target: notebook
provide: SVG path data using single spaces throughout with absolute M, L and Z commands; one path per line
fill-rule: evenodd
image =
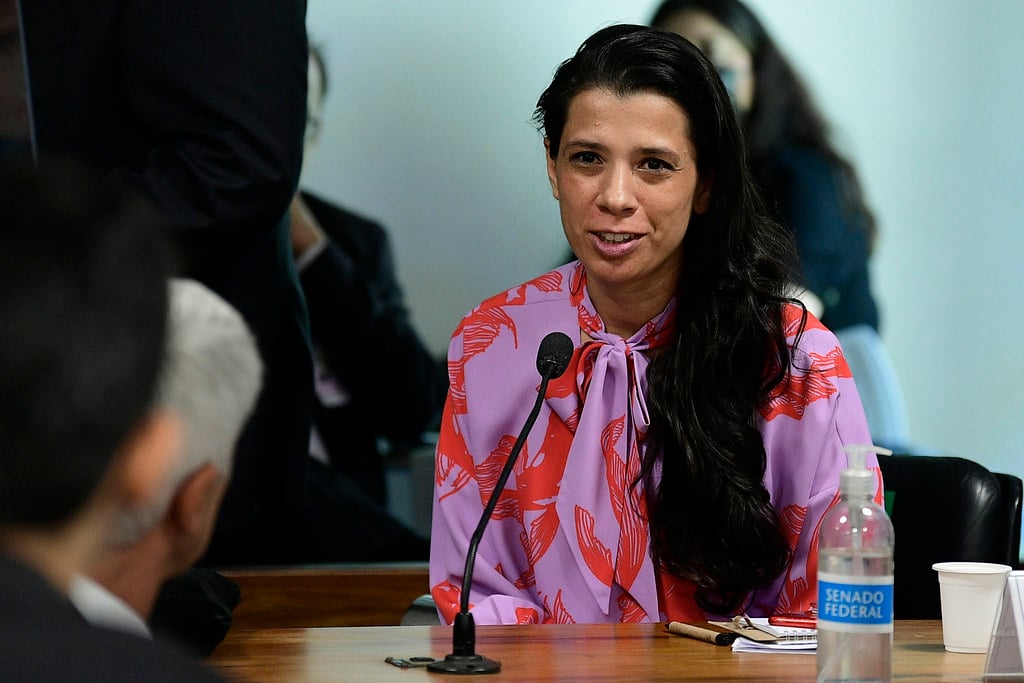
M 768 624 L 768 618 L 754 618 L 739 616 L 728 622 L 709 622 L 735 632 L 742 637 L 733 642 L 732 647 L 733 651 L 745 651 L 764 652 L 768 651 L 812 653 L 816 651 L 817 630 L 808 628 L 782 627 Z

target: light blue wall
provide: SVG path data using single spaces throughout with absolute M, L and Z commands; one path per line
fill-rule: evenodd
M 915 439 L 938 450 L 970 457 L 998 470 L 1024 475 L 1024 292 L 1020 259 L 1024 251 L 1024 46 L 1017 35 L 1024 24 L 1024 2 L 1006 0 L 750 0 L 807 80 L 833 124 L 839 144 L 857 164 L 882 232 L 873 273 L 884 316 L 883 334 L 903 383 Z M 414 316 L 434 349 L 441 351 L 460 316 L 479 300 L 553 266 L 564 249 L 556 208 L 547 185 L 540 137 L 529 123 L 535 101 L 556 67 L 595 28 L 619 21 L 646 21 L 655 1 L 529 0 L 492 4 L 454 0 L 371 2 L 309 1 L 311 36 L 325 44 L 333 82 L 327 106 L 324 140 L 307 169 L 306 186 L 385 221 L 391 230 L 401 276 Z

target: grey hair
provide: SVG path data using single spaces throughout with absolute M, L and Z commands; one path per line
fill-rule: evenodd
M 114 541 L 126 546 L 135 542 L 156 525 L 166 512 L 175 493 L 185 479 L 206 464 L 211 464 L 227 477 L 231 474 L 237 440 L 255 403 L 261 386 L 263 367 L 255 341 L 241 315 L 230 305 L 206 287 L 193 280 L 175 278 L 169 282 L 169 317 L 164 359 L 155 407 L 172 413 L 180 421 L 183 433 L 181 452 L 157 499 L 147 506 L 123 513 Z

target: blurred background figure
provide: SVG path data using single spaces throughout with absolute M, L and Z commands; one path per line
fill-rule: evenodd
M 32 154 L 30 126 L 25 85 L 25 72 L 17 0 L 0 0 L 0 158 L 30 158 Z
M 256 337 L 265 369 L 263 388 L 254 413 L 240 440 L 235 467 L 206 559 L 211 564 L 287 563 L 296 558 L 296 533 L 303 521 L 312 374 L 305 311 L 289 248 L 287 210 L 296 189 L 301 166 L 307 56 L 304 0 L 254 0 L 243 7 L 228 0 L 184 0 L 156 5 L 138 0 L 104 0 L 69 4 L 59 0 L 35 0 L 20 4 L 35 140 L 40 154 L 58 154 L 89 161 L 123 185 L 137 189 L 164 215 L 181 260 L 180 274 L 206 284 L 240 312 Z
M 87 624 L 67 599 L 70 583 L 104 553 L 126 511 L 157 506 L 163 484 L 178 462 L 182 439 L 180 420 L 154 401 L 165 346 L 169 257 L 157 221 L 144 203 L 76 168 L 43 164 L 37 169 L 0 164 L 0 203 L 4 208 L 4 227 L 0 234 L 0 538 L 0 681 L 188 681 L 221 680 L 192 662 L 177 648 Z
M 338 561 L 427 560 L 428 542 L 389 514 L 385 468 L 387 453 L 420 445 L 425 429 L 436 429 L 447 388 L 444 363 L 429 352 L 412 323 L 396 275 L 389 239 L 383 226 L 308 192 L 299 192 L 291 205 L 291 240 L 309 313 L 315 365 L 313 428 L 310 441 L 310 503 L 313 510 L 308 561 Z M 305 160 L 309 158 L 320 137 L 323 106 L 329 84 L 321 52 L 311 47 L 309 61 Z
M 801 258 L 804 290 L 799 297 L 839 338 L 858 387 L 874 443 L 900 451 L 910 448 L 909 427 L 901 387 L 891 362 L 879 336 L 879 313 L 871 289 L 870 260 L 876 236 L 875 218 L 866 203 L 855 170 L 830 142 L 828 126 L 808 91 L 755 15 L 738 0 L 666 0 L 655 10 L 650 24 L 681 34 L 710 56 L 729 92 L 747 138 L 752 170 L 773 215 L 794 233 Z
M 195 280 L 173 279 L 169 287 L 170 301 L 167 341 L 156 404 L 180 420 L 182 431 L 178 457 L 169 477 L 162 481 L 155 502 L 124 512 L 117 533 L 103 553 L 71 584 L 71 599 L 89 622 L 150 638 L 154 606 L 165 581 L 185 573 L 205 551 L 213 530 L 217 513 L 232 472 L 236 442 L 259 392 L 262 367 L 255 341 L 240 315 L 225 301 Z M 202 608 L 193 601 L 164 604 L 164 610 L 189 627 L 171 636 L 200 647 L 205 655 L 223 638 L 230 623 L 230 604 L 219 607 L 212 601 Z

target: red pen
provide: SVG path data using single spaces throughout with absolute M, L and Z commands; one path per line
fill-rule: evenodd
M 816 615 L 789 613 L 785 614 L 773 615 L 768 618 L 768 624 L 774 626 L 816 629 Z

